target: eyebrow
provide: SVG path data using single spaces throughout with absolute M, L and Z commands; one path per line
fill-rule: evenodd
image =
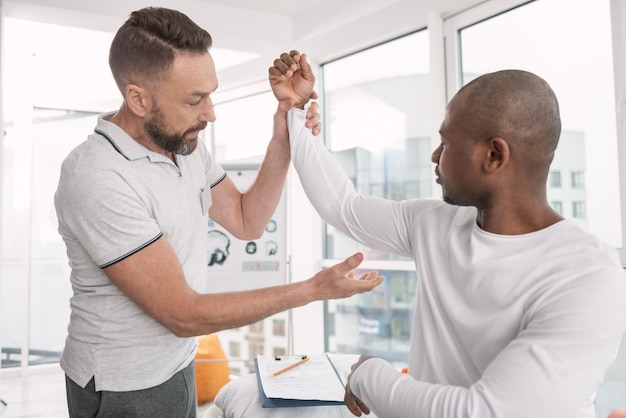
M 190 96 L 199 97 L 204 97 L 209 95 L 213 93 L 217 90 L 218 86 L 217 84 L 214 89 L 210 91 L 192 91 L 190 94 Z

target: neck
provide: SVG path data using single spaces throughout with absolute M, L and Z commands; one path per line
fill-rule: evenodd
M 508 210 L 500 208 L 496 210 L 484 209 L 479 209 L 477 217 L 477 224 L 485 231 L 501 235 L 519 235 L 533 232 L 541 230 L 565 219 L 556 212 L 547 204 L 544 204 L 540 209 L 528 210 Z
M 110 122 L 116 124 L 138 143 L 149 150 L 162 154 L 171 160 L 176 164 L 176 159 L 174 154 L 163 149 L 157 146 L 151 138 L 145 132 L 143 124 L 143 119 L 138 117 L 133 113 L 129 111 L 123 103 L 119 110 L 111 117 Z

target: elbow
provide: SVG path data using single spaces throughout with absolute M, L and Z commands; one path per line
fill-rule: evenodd
M 186 311 L 182 309 L 174 314 L 160 320 L 161 324 L 177 337 L 182 338 L 188 338 L 200 336 L 220 331 L 226 328 L 221 323 L 217 322 L 212 318 L 204 316 L 201 311 L 195 312 Z
M 195 327 L 191 326 L 190 322 L 172 321 L 171 320 L 161 324 L 164 326 L 172 333 L 177 337 L 182 338 L 188 338 L 197 336 L 203 334 Z
M 194 325 L 190 323 L 179 323 L 175 324 L 171 324 L 165 325 L 168 330 L 173 333 L 176 337 L 181 338 L 188 338 L 201 336 L 218 332 L 228 328 L 228 327 L 217 325 L 219 324 L 206 324 L 206 323 Z
M 156 318 L 165 328 L 177 337 L 182 338 L 189 338 L 205 334 L 202 325 L 202 321 L 186 309 L 179 309 L 174 312 L 170 312 L 168 315 L 164 315 L 159 318 Z M 191 305 L 187 305 L 188 309 Z
M 184 327 L 178 327 L 176 328 L 168 328 L 176 337 L 181 338 L 188 338 L 195 337 L 201 335 L 200 333 L 197 333 L 188 328 Z
M 265 227 L 263 226 L 258 228 L 252 229 L 243 230 L 233 234 L 234 237 L 240 240 L 248 241 L 260 239 L 265 231 Z
M 244 239 L 249 240 L 255 240 L 259 239 L 263 236 L 264 230 L 263 228 L 258 231 L 255 231 L 252 233 L 246 238 Z

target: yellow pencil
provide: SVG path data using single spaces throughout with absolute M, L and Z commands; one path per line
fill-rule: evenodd
M 285 372 L 302 364 L 308 361 L 309 361 L 310 358 L 307 356 L 301 360 L 294 363 L 289 366 L 282 369 L 272 374 L 271 377 L 274 377 L 279 375 Z

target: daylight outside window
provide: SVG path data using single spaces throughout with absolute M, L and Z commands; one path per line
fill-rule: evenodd
M 461 50 L 460 60 L 462 85 L 481 74 L 504 69 L 520 69 L 530 71 L 545 79 L 552 87 L 559 100 L 562 123 L 562 133 L 551 169 L 554 174 L 549 179 L 548 200 L 562 202 L 563 216 L 576 219 L 614 247 L 621 248 L 620 208 L 614 76 L 613 71 L 610 6 L 609 0 L 543 0 L 529 3 L 486 20 L 461 28 L 458 33 Z M 560 179 L 556 182 L 556 172 L 560 172 Z
M 428 31 L 422 30 L 322 65 L 324 121 L 327 145 L 353 182 L 358 192 L 394 200 L 433 196 L 432 175 L 429 100 L 429 67 Z M 363 247 L 330 226 L 325 225 L 325 259 L 337 259 L 345 257 L 356 251 L 362 251 L 369 262 L 390 262 L 391 268 L 376 268 L 386 279 L 383 284 L 369 293 L 344 300 L 326 302 L 326 347 L 331 352 L 361 353 L 379 356 L 401 367 L 406 365 L 418 278 L 411 263 L 405 258 Z

